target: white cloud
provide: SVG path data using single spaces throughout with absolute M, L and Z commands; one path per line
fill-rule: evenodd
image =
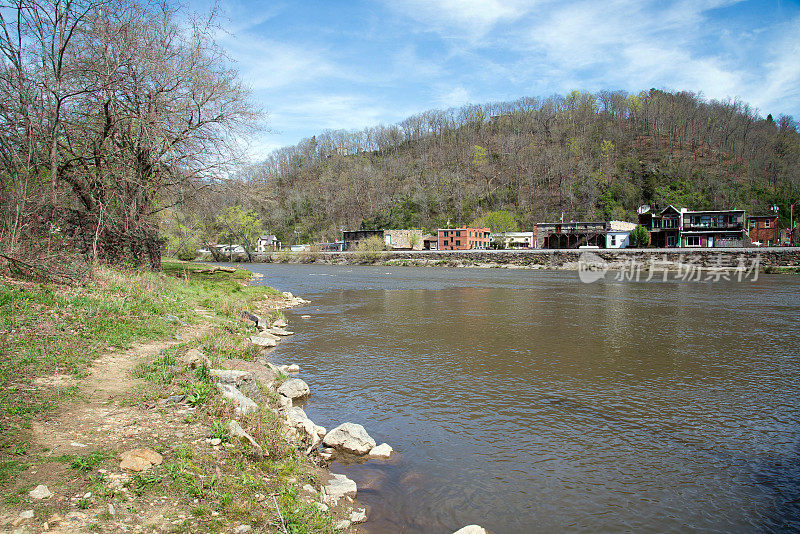
M 445 107 L 457 107 L 467 103 L 472 102 L 469 91 L 462 85 L 455 86 L 457 87 L 443 88 L 439 90 L 439 95 L 436 99 L 437 103 Z
M 521 0 L 394 0 L 386 3 L 391 7 L 409 17 L 445 33 L 450 37 L 460 36 L 470 38 L 476 38 L 482 36 L 500 22 L 508 22 L 518 19 L 530 11 L 533 2 Z

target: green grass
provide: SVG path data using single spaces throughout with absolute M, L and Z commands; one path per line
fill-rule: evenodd
M 201 307 L 213 313 L 234 332 L 240 329 L 238 318 L 242 310 L 256 308 L 268 298 L 282 298 L 279 291 L 263 286 L 245 286 L 242 282 L 250 277 L 249 271 L 239 270 L 233 273 L 217 272 L 212 275 L 183 275 L 184 270 L 191 272 L 208 266 L 164 261 L 164 273 L 103 268 L 97 270 L 94 280 L 88 285 L 74 287 L 15 282 L 0 286 L 0 418 L 3 422 L 3 430 L 0 434 L 0 484 L 12 479 L 19 466 L 14 457 L 35 415 L 44 415 L 64 401 L 75 397 L 78 391 L 75 381 L 86 376 L 94 359 L 107 352 L 129 348 L 135 343 L 174 338 L 178 326 L 164 318 L 173 315 L 190 324 L 206 321 L 195 310 Z M 183 369 L 175 360 L 188 346 L 184 344 L 163 350 L 156 360 L 138 367 L 134 374 L 159 387 L 172 383 Z M 225 336 L 217 336 L 218 340 L 207 336 L 198 341 L 209 345 L 209 357 L 241 357 L 239 346 Z M 197 383 L 188 382 L 185 387 L 191 386 L 196 404 L 207 401 L 211 394 L 202 376 Z M 256 352 L 251 350 L 244 356 L 252 359 Z

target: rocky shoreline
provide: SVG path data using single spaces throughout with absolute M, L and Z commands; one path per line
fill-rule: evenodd
M 767 247 L 730 249 L 724 248 L 686 249 L 586 249 L 542 250 L 482 250 L 460 251 L 382 251 L 367 255 L 357 252 L 337 252 L 259 253 L 253 254 L 253 263 L 277 263 L 438 267 L 500 268 L 560 270 L 580 270 L 582 256 L 588 253 L 599 259 L 610 269 L 617 270 L 628 268 L 633 263 L 645 265 L 655 262 L 659 265 L 671 270 L 678 270 L 683 265 L 697 265 L 703 267 L 737 268 L 742 262 L 750 264 L 756 261 L 767 272 L 800 272 L 800 247 Z M 247 255 L 239 254 L 229 259 L 235 262 L 247 262 Z M 212 261 L 211 257 L 203 257 L 203 261 Z
M 335 515 L 340 518 L 334 525 L 337 531 L 367 521 L 367 509 L 348 506 L 355 505 L 358 490 L 356 482 L 342 474 L 331 473 L 328 469 L 336 459 L 349 460 L 389 459 L 395 451 L 388 443 L 377 444 L 362 425 L 345 421 L 329 431 L 311 420 L 300 406 L 312 394 L 309 384 L 297 377 L 301 368 L 296 364 L 277 366 L 268 361 L 267 356 L 260 356 L 255 362 L 229 361 L 220 362 L 226 369 L 211 369 L 210 373 L 218 379 L 217 386 L 226 401 L 234 405 L 235 413 L 243 415 L 258 410 L 259 392 L 266 389 L 277 395 L 277 408 L 270 408 L 283 422 L 285 436 L 306 456 L 314 463 L 327 470 L 327 479 L 318 489 L 306 483 L 302 489 L 314 498 L 314 505 L 327 512 L 345 502 L 345 508 Z M 276 346 L 282 338 L 294 334 L 282 318 L 270 321 L 249 312 L 242 312 L 242 320 L 253 333 L 249 338 L 249 342 L 266 350 Z M 243 430 L 235 419 L 228 422 L 230 434 L 257 452 L 262 449 L 249 434 Z M 286 307 L 301 306 L 310 302 L 286 292 Z M 470 525 L 458 530 L 456 534 L 482 534 L 487 532 L 477 525 Z M 205 364 L 203 354 L 196 354 L 190 357 L 198 364 Z

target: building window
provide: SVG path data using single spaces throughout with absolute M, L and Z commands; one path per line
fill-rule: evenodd
M 455 246 L 460 246 L 461 244 L 460 240 L 455 240 Z
M 756 228 L 756 222 L 755 220 L 751 220 L 750 223 L 750 227 L 751 229 Z
M 456 237 L 460 237 L 461 236 L 461 232 L 460 231 L 456 231 L 455 233 Z
M 764 227 L 766 228 L 770 228 L 771 226 L 771 221 L 767 219 L 767 220 L 764 221 Z
M 686 239 L 686 246 L 689 247 L 699 247 L 701 244 L 700 236 L 687 236 Z
M 443 246 L 448 246 L 448 240 L 444 240 L 443 242 Z

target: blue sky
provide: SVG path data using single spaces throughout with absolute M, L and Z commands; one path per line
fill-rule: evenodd
M 700 92 L 709 99 L 740 98 L 766 113 L 800 115 L 800 1 L 742 1 L 720 0 L 659 1 L 639 0 L 571 1 L 557 0 L 467 0 L 285 1 L 225 0 L 221 5 L 224 16 L 219 41 L 232 58 L 246 83 L 252 88 L 256 103 L 267 111 L 270 131 L 251 141 L 250 157 L 260 160 L 270 151 L 327 129 L 357 129 L 382 123 L 391 124 L 423 110 L 581 90 L 621 89 L 634 92 L 652 87 Z M 196 0 L 193 7 L 202 10 L 204 0 Z

